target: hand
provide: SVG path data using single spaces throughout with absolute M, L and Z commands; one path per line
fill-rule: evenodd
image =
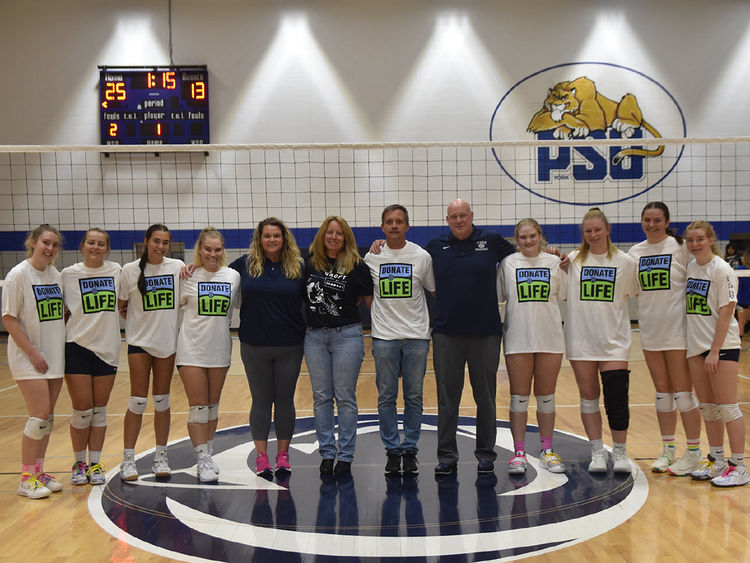
M 124 319 L 128 318 L 127 317 L 127 311 L 128 301 L 124 301 L 120 300 L 118 302 L 118 309 L 120 316 Z
M 560 267 L 563 271 L 567 272 L 569 268 L 570 264 L 570 260 L 569 255 L 565 254 L 566 253 L 561 253 L 560 256 L 561 260 Z
M 705 360 L 704 365 L 706 370 L 709 375 L 713 375 L 717 372 L 718 368 L 719 360 L 719 352 L 710 351 L 708 355 Z
M 49 367 L 43 354 L 35 349 L 34 350 L 29 357 L 29 359 L 33 366 L 35 370 L 41 374 L 44 374 L 48 371 Z
M 180 280 L 186 280 L 191 278 L 195 270 L 195 264 L 191 263 L 184 266 L 181 270 L 179 276 Z
M 370 253 L 375 255 L 379 255 L 381 251 L 381 249 L 385 244 L 385 240 L 383 239 L 376 239 L 372 244 L 369 250 Z

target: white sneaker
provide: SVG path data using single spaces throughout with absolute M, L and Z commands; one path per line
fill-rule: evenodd
M 633 469 L 632 463 L 627 454 L 626 450 L 622 449 L 614 449 L 612 454 L 613 462 L 613 473 L 632 473 Z
M 723 473 L 727 466 L 725 460 L 718 461 L 712 456 L 709 454 L 706 460 L 703 461 L 698 469 L 690 473 L 691 478 L 695 480 L 709 480 L 719 476 Z
M 166 450 L 155 454 L 152 464 L 152 471 L 156 477 L 171 477 L 171 469 L 168 462 L 167 454 Z
M 55 479 L 55 477 L 46 473 L 41 473 L 36 475 L 36 479 L 44 486 L 52 492 L 59 492 L 63 490 L 63 486 L 60 482 Z
M 213 469 L 210 456 L 206 455 L 199 458 L 197 462 L 197 469 L 199 481 L 204 482 L 214 482 L 218 481 L 218 476 Z
M 209 465 L 214 472 L 218 476 L 220 472 L 220 468 L 219 467 L 213 459 L 210 454 L 207 457 Z
M 120 475 L 122 480 L 127 481 L 132 481 L 137 480 L 139 475 L 135 463 L 134 456 L 129 454 L 123 456 L 123 460 L 120 466 Z
M 667 468 L 667 472 L 671 475 L 676 476 L 685 476 L 701 468 L 701 454 L 699 449 L 695 451 L 687 451 L 682 457 Z
M 524 474 L 526 470 L 527 464 L 527 460 L 525 456 L 525 452 L 516 452 L 514 456 L 508 461 L 508 474 Z
M 23 473 L 21 482 L 18 487 L 17 492 L 20 496 L 24 496 L 31 499 L 36 499 L 49 497 L 51 495 L 52 491 L 45 486 L 31 473 Z M 23 477 L 27 478 L 23 481 Z
M 608 455 L 607 451 L 602 448 L 592 452 L 591 462 L 588 467 L 588 471 L 592 473 L 607 473 L 607 467 Z
M 552 473 L 558 474 L 565 472 L 565 467 L 558 454 L 550 449 L 542 453 L 539 464 L 540 468 L 546 469 Z
M 711 484 L 718 487 L 730 487 L 746 485 L 750 480 L 748 476 L 746 465 L 736 465 L 728 464 L 723 473 L 719 476 L 715 477 L 711 480 Z
M 676 450 L 673 446 L 664 445 L 662 454 L 651 464 L 651 471 L 657 473 L 663 473 L 667 471 L 669 466 L 675 463 L 676 457 Z
M 102 485 L 106 483 L 106 475 L 100 463 L 95 463 L 90 466 L 87 471 L 87 475 L 89 480 L 89 483 L 93 485 Z

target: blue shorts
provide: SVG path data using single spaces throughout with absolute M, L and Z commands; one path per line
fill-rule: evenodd
M 148 354 L 144 349 L 138 346 L 128 345 L 128 349 L 127 351 L 128 355 L 133 354 Z
M 74 342 L 66 342 L 65 349 L 65 374 L 82 374 L 94 376 L 103 376 L 116 375 L 118 367 L 106 363 L 93 352 L 81 346 Z
M 739 362 L 740 353 L 740 349 L 722 349 L 719 353 L 719 360 Z M 705 358 L 711 352 L 708 350 L 699 355 Z

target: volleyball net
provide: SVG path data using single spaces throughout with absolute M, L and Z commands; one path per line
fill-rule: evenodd
M 27 232 L 41 223 L 56 225 L 66 238 L 60 267 L 81 259 L 76 250 L 84 231 L 91 226 L 101 226 L 111 234 L 113 261 L 130 262 L 147 226 L 159 222 L 171 228 L 174 240 L 191 249 L 201 229 L 209 224 L 223 231 L 230 258 L 246 251 L 253 228 L 263 218 L 276 215 L 287 223 L 302 247 L 309 245 L 322 221 L 329 215 L 341 215 L 351 224 L 360 247 L 383 235 L 379 228 L 382 209 L 393 202 L 406 206 L 410 214 L 409 239 L 421 244 L 445 230 L 446 205 L 458 197 L 472 203 L 475 224 L 491 228 L 510 238 L 517 220 L 530 216 L 541 222 L 547 241 L 568 251 L 580 242 L 579 221 L 589 207 L 599 206 L 611 220 L 613 241 L 624 249 L 631 243 L 643 240 L 639 216 L 646 201 L 663 201 L 670 207 L 673 225 L 680 231 L 693 219 L 712 221 L 722 242 L 742 233 L 750 233 L 750 138 L 644 139 L 552 141 L 262 145 L 147 146 L 0 146 L 0 273 L 1 277 L 23 257 L 23 241 Z

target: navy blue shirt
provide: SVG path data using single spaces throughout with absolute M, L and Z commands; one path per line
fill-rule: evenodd
M 463 240 L 458 240 L 449 232 L 432 239 L 425 248 L 432 257 L 436 286 L 433 332 L 447 334 L 474 334 L 483 335 L 502 334 L 502 322 L 499 314 L 496 284 L 497 264 L 515 251 L 514 247 L 496 232 L 473 227 L 471 235 Z
M 291 346 L 303 343 L 306 327 L 303 312 L 304 275 L 298 279 L 289 279 L 284 276 L 280 263 L 265 260 L 262 276 L 255 278 L 249 276 L 247 268 L 247 254 L 229 265 L 241 274 L 241 289 L 242 299 L 240 314 L 239 341 L 255 346 Z

